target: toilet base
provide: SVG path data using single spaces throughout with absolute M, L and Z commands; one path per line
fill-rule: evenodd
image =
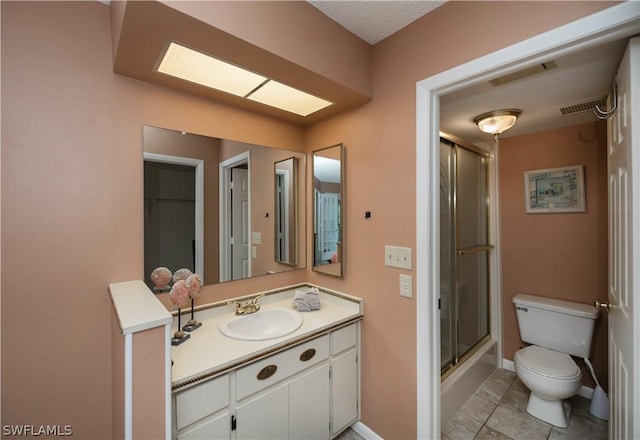
M 569 422 L 571 410 L 571 406 L 569 403 L 562 400 L 554 400 L 552 401 L 543 399 L 531 392 L 526 410 L 531 415 L 541 420 L 560 428 L 566 428 L 569 426 Z

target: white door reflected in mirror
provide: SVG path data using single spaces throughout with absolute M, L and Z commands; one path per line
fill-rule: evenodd
M 342 277 L 344 269 L 344 147 L 341 143 L 334 146 L 319 150 L 313 152 L 313 270 L 335 276 Z

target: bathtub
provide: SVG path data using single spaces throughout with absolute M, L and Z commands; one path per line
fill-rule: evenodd
M 441 426 L 443 429 L 450 420 L 461 407 L 492 373 L 496 369 L 498 364 L 497 351 L 497 341 L 494 339 L 490 339 L 485 343 L 467 359 L 456 367 L 441 383 Z

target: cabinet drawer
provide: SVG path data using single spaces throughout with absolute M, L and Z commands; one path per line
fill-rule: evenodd
M 283 352 L 274 355 L 237 370 L 236 381 L 236 391 L 238 400 L 242 399 L 320 362 L 326 360 L 329 356 L 329 334 L 290 348 Z
M 229 405 L 229 376 L 225 375 L 209 381 L 208 381 L 176 394 L 176 427 L 179 430 Z
M 348 348 L 355 346 L 357 342 L 357 332 L 356 323 L 348 326 L 331 333 L 331 354 L 334 355 L 339 353 L 343 351 Z

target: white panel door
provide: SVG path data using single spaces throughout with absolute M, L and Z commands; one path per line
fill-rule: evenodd
M 333 434 L 338 432 L 356 420 L 358 415 L 358 371 L 356 350 L 350 350 L 335 358 L 331 361 L 332 371 L 332 403 L 331 407 L 332 427 Z
M 232 235 L 233 239 L 232 256 L 232 279 L 234 280 L 247 278 L 251 276 L 250 272 L 249 249 L 249 227 L 250 223 L 249 214 L 249 178 L 248 169 L 232 168 L 232 177 L 233 186 L 232 195 Z
M 286 383 L 273 389 L 266 393 L 250 399 L 237 407 L 237 440 L 283 440 L 289 438 L 288 428 L 289 424 L 288 403 L 288 386 Z
M 309 439 L 316 439 L 321 440 L 329 438 L 330 387 L 329 374 L 329 365 L 325 364 L 308 372 L 289 383 L 289 438 L 298 440 Z
M 610 407 L 609 439 L 640 439 L 640 362 L 638 358 L 640 351 L 640 302 L 640 283 L 638 278 L 640 259 L 640 59 L 640 37 L 631 40 L 617 74 L 617 94 L 618 108 L 608 122 L 608 138 L 609 236 L 609 301 L 610 305 L 609 328 L 609 378 Z

